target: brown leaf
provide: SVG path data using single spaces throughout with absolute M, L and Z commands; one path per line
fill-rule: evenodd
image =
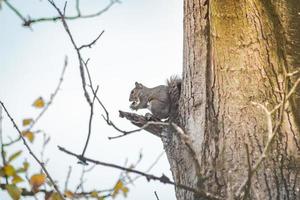
M 23 126 L 26 126 L 32 123 L 33 121 L 33 119 L 31 118 L 25 118 L 27 119 L 23 119 Z
M 22 135 L 26 138 L 32 143 L 34 140 L 34 133 L 30 131 L 22 131 Z
M 13 176 L 12 183 L 15 184 L 19 183 L 24 181 L 23 178 L 22 178 L 16 174 L 14 175 Z
M 32 106 L 34 106 L 36 108 L 43 108 L 45 106 L 45 102 L 42 97 L 39 97 L 39 98 L 35 100 Z
M 112 198 L 115 198 L 116 196 L 124 186 L 122 181 L 120 180 L 118 180 L 118 181 L 114 187 L 113 189 Z
M 46 179 L 46 176 L 43 174 L 35 174 L 33 175 L 32 175 L 30 179 L 30 183 L 32 186 L 32 187 L 36 189 L 45 183 Z
M 13 176 L 15 174 L 15 170 L 13 166 L 9 164 L 8 164 L 4 166 L 3 169 L 5 175 L 8 176 Z
M 69 198 L 73 198 L 74 194 L 74 193 L 68 190 L 64 192 L 64 195 Z
M 129 192 L 129 188 L 128 187 L 124 187 L 120 190 L 122 190 L 124 197 L 127 197 L 127 193 Z

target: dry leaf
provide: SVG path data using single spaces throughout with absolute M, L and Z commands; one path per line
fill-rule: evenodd
M 16 174 L 13 176 L 12 183 L 15 184 L 25 181 L 21 178 L 21 177 Z
M 30 131 L 22 131 L 22 135 L 26 138 L 31 142 L 35 141 L 34 140 L 34 133 Z
M 25 118 L 27 119 L 23 119 L 23 126 L 26 126 L 32 123 L 33 121 L 33 119 L 31 118 Z
M 15 170 L 13 166 L 9 164 L 7 166 L 6 164 L 3 168 L 4 174 L 7 176 L 13 176 L 15 174 Z
M 94 192 L 91 192 L 91 197 L 98 198 L 98 193 L 96 191 L 92 191 Z
M 64 195 L 69 198 L 73 198 L 74 195 L 73 192 L 72 192 L 68 190 L 64 192 Z
M 123 182 L 119 180 L 116 184 L 113 189 L 112 197 L 115 198 L 117 194 L 118 194 L 121 189 L 122 191 L 123 186 L 124 188 Z
M 30 183 L 32 186 L 32 187 L 36 189 L 45 183 L 46 179 L 46 176 L 43 174 L 35 174 L 33 175 L 32 175 L 30 179 Z
M 17 151 L 17 152 L 13 154 L 8 158 L 8 162 L 10 162 L 17 158 L 22 152 L 23 151 Z
M 32 106 L 36 107 L 37 108 L 43 108 L 45 105 L 45 103 L 42 97 L 39 97 L 39 98 L 35 100 Z
M 129 188 L 128 187 L 124 187 L 120 190 L 122 190 L 124 197 L 127 197 L 127 192 L 128 194 Z
M 13 200 L 19 200 L 21 195 L 21 191 L 20 190 L 17 186 L 10 184 L 5 186 L 7 191 Z

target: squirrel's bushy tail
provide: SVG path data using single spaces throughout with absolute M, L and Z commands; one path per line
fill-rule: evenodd
M 182 79 L 177 76 L 172 76 L 167 82 L 167 84 L 169 88 L 169 93 L 171 105 L 170 104 L 170 109 L 169 120 L 172 121 L 177 121 L 179 110 L 179 101 L 181 90 Z

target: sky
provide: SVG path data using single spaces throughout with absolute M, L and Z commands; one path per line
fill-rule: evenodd
M 34 24 L 32 30 L 21 26 L 22 22 L 7 6 L 3 5 L 0 11 L 0 100 L 3 101 L 18 125 L 22 128 L 22 119 L 36 116 L 40 111 L 31 106 L 36 98 L 41 96 L 47 101 L 57 85 L 66 55 L 69 61 L 61 88 L 53 103 L 42 118 L 36 125 L 35 129 L 42 129 L 51 139 L 44 156 L 49 159 L 47 168 L 54 179 L 59 181 L 59 186 L 63 187 L 67 172 L 71 164 L 73 170 L 70 179 L 69 188 L 76 187 L 82 168 L 75 158 L 58 151 L 57 144 L 78 153 L 82 151 L 87 134 L 89 113 L 89 108 L 83 95 L 77 57 L 69 39 L 60 22 L 49 22 Z M 182 65 L 182 43 L 183 2 L 176 0 L 122 0 L 121 4 L 114 5 L 109 11 L 98 17 L 91 19 L 81 19 L 74 21 L 67 21 L 77 44 L 85 44 L 90 42 L 103 30 L 105 31 L 99 41 L 90 49 L 85 49 L 82 53 L 85 59 L 90 58 L 89 66 L 94 84 L 99 85 L 98 95 L 106 106 L 114 123 L 126 131 L 136 128 L 126 120 L 119 118 L 118 110 L 130 111 L 128 98 L 135 81 L 140 82 L 149 87 L 153 87 L 165 83 L 167 78 L 173 75 L 181 75 Z M 102 119 L 103 110 L 96 105 L 91 139 L 85 156 L 98 160 L 123 165 L 127 159 L 129 163 L 135 163 L 141 151 L 144 157 L 136 169 L 145 171 L 163 151 L 161 141 L 156 137 L 144 131 L 114 140 L 108 140 L 108 136 L 114 136 L 119 134 Z M 129 185 L 130 190 L 127 199 L 134 200 L 140 199 L 149 200 L 155 200 L 154 190 L 161 199 L 175 200 L 174 187 L 155 182 L 147 182 L 144 178 L 140 178 L 133 185 Z M 120 172 L 114 169 L 97 166 L 86 175 L 85 189 L 102 189 L 111 188 L 116 182 Z M 30 0 L 24 1 L 10 0 L 25 16 L 40 17 L 57 15 L 53 7 L 45 0 Z M 163 174 L 171 177 L 170 167 L 165 154 L 149 173 L 159 176 Z M 92 13 L 104 7 L 109 1 L 88 0 L 81 3 L 82 13 Z M 17 133 L 5 115 L 2 126 L 5 141 L 16 137 Z M 21 163 L 26 156 L 32 165 L 31 174 L 38 171 L 39 167 L 24 150 L 23 157 L 16 160 L 16 164 Z M 34 143 L 30 144 L 36 154 L 40 154 L 42 142 L 42 135 L 38 134 Z M 66 15 L 74 13 L 74 1 L 68 1 Z M 10 152 L 24 149 L 23 143 L 19 143 L 6 150 Z M 0 191 L 0 199 L 9 199 L 6 192 Z M 62 8 L 64 1 L 56 0 L 57 4 Z M 122 194 L 115 199 L 124 199 Z

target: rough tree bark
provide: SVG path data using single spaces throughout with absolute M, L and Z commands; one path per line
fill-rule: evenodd
M 300 63 L 300 4 L 298 0 L 184 0 L 184 48 L 183 81 L 181 97 L 179 119 L 175 122 L 183 128 L 188 137 L 189 142 L 183 139 L 171 128 L 162 130 L 162 139 L 167 155 L 175 182 L 195 188 L 201 189 L 220 196 L 224 199 L 270 199 L 300 199 L 300 134 L 299 130 L 300 124 L 300 91 L 298 86 L 289 99 L 288 94 L 293 88 L 299 77 Z M 209 199 L 209 197 L 199 197 L 195 193 L 175 187 L 177 200 L 184 200 Z M 254 170 L 261 159 L 261 164 Z
M 232 199 L 248 174 L 249 170 L 246 147 L 249 146 L 249 154 L 250 166 L 253 166 L 260 157 L 267 142 L 268 134 L 266 114 L 263 109 L 253 106 L 253 102 L 260 103 L 270 110 L 284 100 L 285 96 L 292 87 L 299 75 L 287 76 L 288 73 L 292 73 L 299 69 L 300 55 L 300 5 L 298 0 L 252 0 L 248 1 L 240 0 L 209 0 L 205 1 L 185 0 L 184 9 L 184 55 L 183 86 L 181 108 L 181 124 L 191 138 L 200 164 L 200 172 L 195 172 L 197 164 L 189 163 L 196 159 L 181 154 L 181 146 L 175 151 L 178 157 L 184 160 L 181 164 L 172 164 L 170 160 L 175 180 L 197 187 L 203 187 L 208 191 L 221 195 L 226 199 Z M 299 134 L 300 117 L 299 106 L 299 86 L 283 111 L 278 110 L 272 114 L 273 130 L 278 126 L 278 130 L 266 158 L 254 174 L 249 185 L 248 192 L 242 197 L 252 199 L 300 199 L 299 160 L 300 147 Z M 197 199 L 197 197 L 181 190 L 176 190 L 177 199 Z

